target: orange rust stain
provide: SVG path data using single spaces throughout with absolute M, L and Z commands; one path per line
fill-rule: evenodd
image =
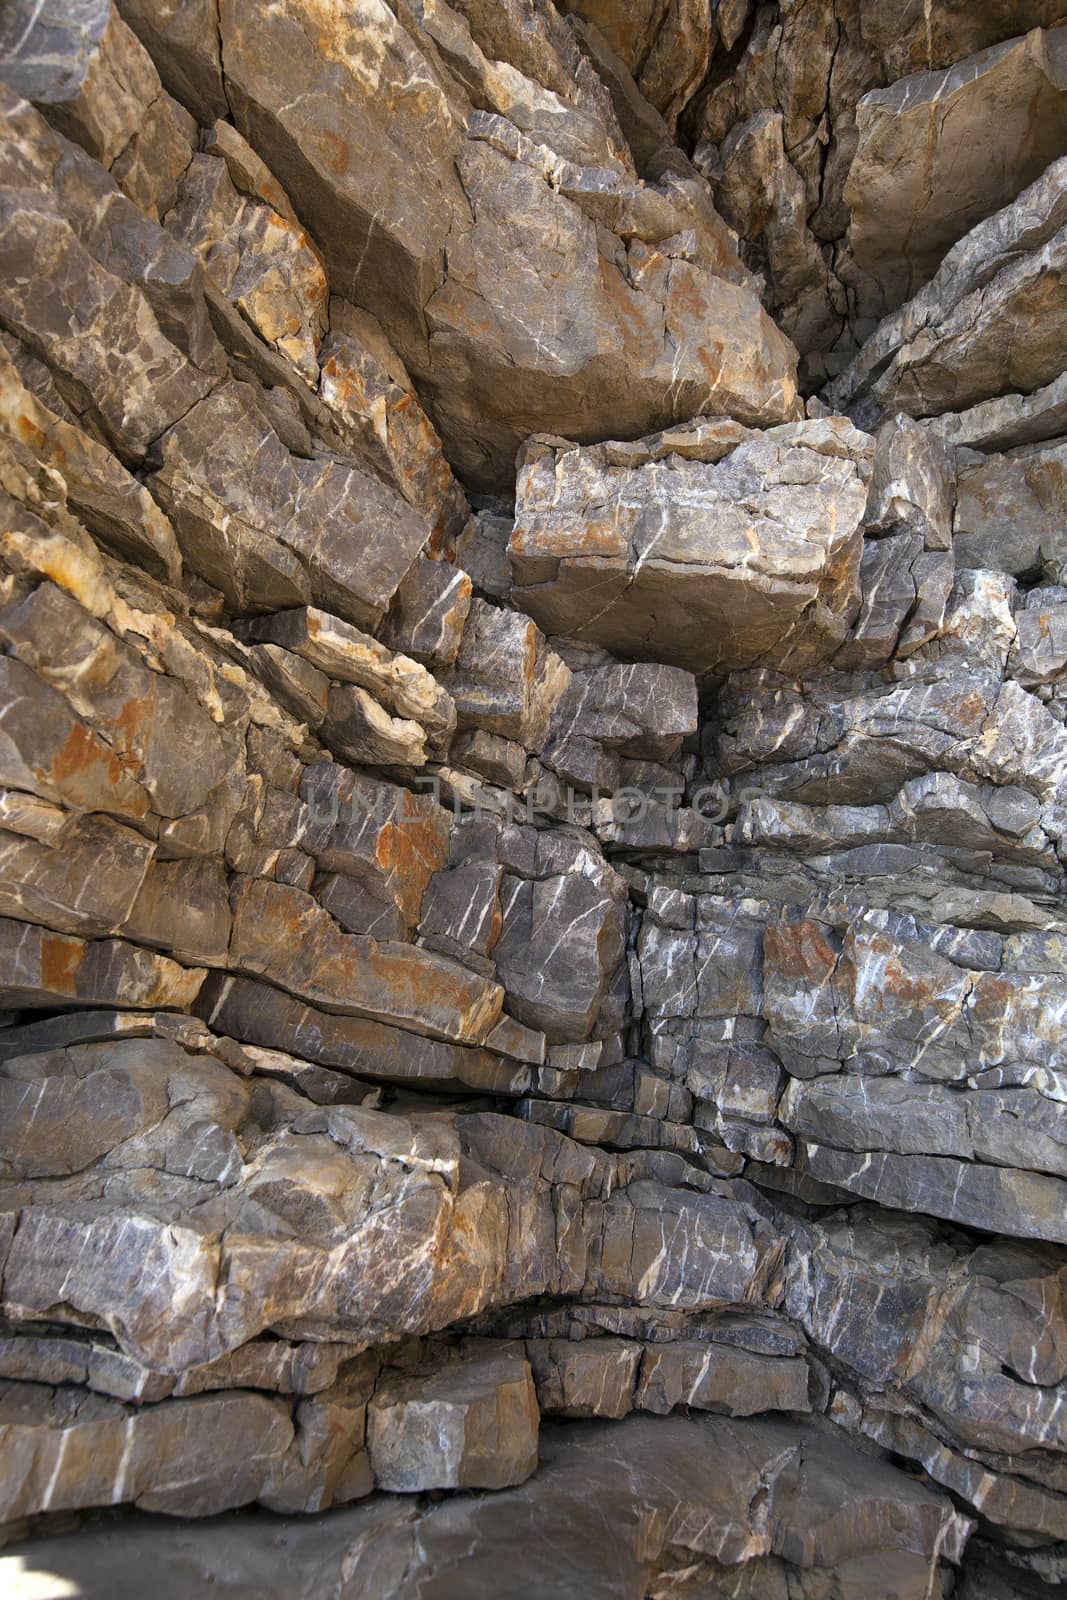
M 109 752 L 105 755 L 106 748 L 93 732 L 80 723 L 75 723 L 53 761 L 50 776 L 55 783 L 62 783 L 80 774 L 102 767 L 109 783 L 116 784 L 122 776 L 122 768 L 118 758 Z
M 789 978 L 817 981 L 832 973 L 837 960 L 837 954 L 831 946 L 821 925 L 811 921 L 802 921 L 798 923 L 768 927 L 765 937 L 766 958 L 769 964 Z
M 47 435 L 32 419 L 24 414 L 19 414 L 17 421 L 17 429 L 19 436 L 29 444 L 36 451 L 42 450 L 47 440 Z
M 134 697 L 124 702 L 118 714 L 113 720 L 113 727 L 120 747 L 128 752 L 140 751 L 143 747 L 145 735 L 150 728 L 154 719 L 155 703 L 155 692 L 150 688 L 149 693 L 142 697 Z
M 350 145 L 330 130 L 324 130 L 321 136 L 321 142 L 325 147 L 324 161 L 326 166 L 337 175 L 343 174 L 348 170 L 352 154 Z
M 85 946 L 78 941 L 47 933 L 42 936 L 40 962 L 42 987 L 55 993 L 73 996 L 76 992 L 76 981 L 78 972 L 85 953 Z
M 447 836 L 439 818 L 422 816 L 407 806 L 399 823 L 386 822 L 380 831 L 375 848 L 375 860 L 383 872 L 395 874 L 399 880 L 397 903 L 408 921 L 413 922 L 417 919 L 426 886 L 432 873 L 444 866 L 447 855 Z

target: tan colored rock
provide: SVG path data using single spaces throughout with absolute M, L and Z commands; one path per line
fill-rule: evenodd
M 435 1371 L 381 1380 L 368 1407 L 367 1448 L 377 1487 L 395 1492 L 413 1493 L 433 1489 L 499 1489 L 525 1481 L 536 1468 L 539 1414 L 530 1365 L 512 1349 L 497 1353 L 489 1346 Z
M 187 357 L 212 360 L 212 340 L 192 258 L 129 202 L 95 162 L 52 130 L 38 113 L 4 88 L 2 106 L 7 132 L 0 171 L 5 191 L 0 266 L 5 328 L 56 370 L 68 400 L 128 463 L 140 462 L 154 440 L 209 391 L 213 380 Z M 35 290 L 45 280 L 53 286 L 51 299 L 40 298 Z M 60 162 L 63 180 L 57 188 L 52 179 Z
M 299 221 L 288 195 L 255 151 L 230 122 L 218 118 L 212 126 L 202 132 L 200 143 L 203 151 L 222 160 L 233 184 L 241 193 L 262 201 L 278 214 L 298 227 Z
M 468 6 L 462 14 L 443 4 L 397 18 L 385 5 L 314 33 L 293 4 L 271 13 L 269 29 L 251 25 L 238 5 L 223 4 L 217 30 L 196 30 L 159 0 L 129 0 L 127 19 L 156 52 L 165 82 L 184 82 L 197 111 L 217 93 L 221 44 L 233 121 L 290 196 L 324 253 L 334 293 L 374 314 L 429 405 L 450 458 L 464 477 L 479 486 L 503 486 L 522 437 L 549 423 L 592 438 L 612 429 L 636 435 L 712 406 L 756 422 L 785 420 L 797 410 L 792 350 L 763 313 L 699 178 L 645 185 L 634 176 L 606 94 L 560 18 L 538 6 L 533 26 L 522 13 Z M 677 62 L 668 55 L 658 68 L 667 96 L 675 95 Z M 493 262 L 522 262 L 522 271 L 502 275 Z M 681 38 L 702 32 L 695 16 Z
M 26 387 L 13 363 L 0 351 L 0 421 L 13 442 L 31 451 L 38 465 L 62 476 L 68 506 L 105 546 L 123 558 L 137 563 L 154 575 L 175 583 L 181 574 L 181 557 L 172 527 L 149 493 L 99 441 L 50 410 Z
M 753 1415 L 765 1411 L 808 1412 L 811 1408 L 808 1391 L 808 1368 L 805 1360 L 766 1356 L 723 1344 L 680 1341 L 661 1346 L 648 1346 L 644 1353 L 639 1380 L 634 1395 L 634 1408 L 663 1414 L 681 1405 L 731 1416 Z
M 898 410 L 920 418 L 973 407 L 1014 390 L 1029 394 L 1059 378 L 1061 330 L 1067 317 L 1062 289 L 1063 261 L 1067 246 L 1067 159 L 1057 160 L 1010 204 L 978 224 L 949 250 L 930 282 L 909 303 L 883 320 L 844 372 L 827 388 L 826 399 L 834 408 L 847 411 L 860 426 L 871 427 Z M 1012 423 L 1001 417 L 1001 425 L 1013 444 Z
M 705 77 L 722 20 L 711 9 L 687 0 L 641 0 L 635 5 L 619 5 L 616 0 L 566 0 L 561 8 L 594 24 L 631 73 L 645 98 L 663 115 L 672 132 L 689 99 Z
M 208 277 L 269 346 L 287 359 L 307 386 L 316 387 L 319 377 L 318 349 L 326 330 L 329 289 L 321 260 L 300 225 L 261 200 L 242 194 L 232 181 L 227 164 L 206 154 L 197 154 L 183 175 L 176 203 L 166 216 L 167 229 L 202 260 Z
M 128 1406 L 71 1389 L 8 1382 L 1 1387 L 0 1422 L 8 1462 L 21 1461 L 24 1470 L 7 1480 L 0 1511 L 6 1521 L 33 1513 L 131 1502 L 150 1510 L 191 1517 L 244 1504 L 256 1498 L 291 1445 L 293 1430 L 287 1406 L 281 1400 L 238 1392 L 140 1407 Z
M 221 590 L 236 613 L 274 611 L 311 602 L 360 626 L 372 626 L 388 604 L 401 579 L 429 536 L 429 527 L 401 498 L 374 478 L 334 460 L 311 460 L 291 454 L 276 433 L 251 384 L 225 383 L 170 430 L 160 444 L 162 466 L 148 484 L 171 518 L 187 567 Z
M 642 1346 L 632 1341 L 607 1337 L 574 1341 L 560 1339 L 526 1340 L 525 1346 L 537 1387 L 538 1403 L 542 1412 L 574 1417 L 624 1417 L 633 1410 L 635 1384 L 643 1353 Z
M 448 1091 L 458 1088 L 510 1096 L 525 1093 L 529 1087 L 529 1070 L 501 1060 L 486 1047 L 475 1048 L 445 1043 L 375 1021 L 317 1010 L 270 986 L 242 978 L 209 974 L 196 1007 L 218 1032 L 259 1046 L 272 1047 L 307 1061 L 319 1063 L 372 1082 L 418 1083 Z
M 414 720 L 392 717 L 377 700 L 363 688 L 347 685 L 336 685 L 329 690 L 326 715 L 321 731 L 324 744 L 346 760 L 359 765 L 420 768 L 427 760 L 425 730 Z
M 112 175 L 129 199 L 156 221 L 168 212 L 175 202 L 177 186 L 193 155 L 197 132 L 194 118 L 162 88 L 158 74 L 147 52 L 113 6 L 84 78 L 74 98 L 59 92 L 43 96 L 43 109 L 53 125 L 88 151 Z
M 149 669 L 136 651 L 51 582 L 36 587 L 24 600 L 0 610 L 0 636 L 13 655 L 53 688 L 62 690 L 77 712 L 108 744 L 121 770 L 144 785 L 156 813 L 171 820 L 194 812 L 234 774 L 240 756 L 232 740 L 225 740 L 215 723 L 177 679 Z
M 447 811 L 428 793 L 417 794 L 396 785 L 378 781 L 323 760 L 306 768 L 299 787 L 317 833 L 322 832 L 313 849 L 321 871 L 344 874 L 362 884 L 375 898 L 398 909 L 407 927 L 413 927 L 419 920 L 423 894 L 433 873 L 443 868 L 448 858 L 451 819 Z
M 387 482 L 431 524 L 436 549 L 446 553 L 469 514 L 466 498 L 443 453 L 440 438 L 422 406 L 410 376 L 374 317 L 335 296 L 330 305 L 330 330 L 320 349 L 321 372 L 318 392 L 328 412 L 330 428 L 362 467 Z

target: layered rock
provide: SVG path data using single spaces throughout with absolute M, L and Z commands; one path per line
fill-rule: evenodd
M 1063 36 L 1061 7 L 684 4 L 377 3 L 343 11 L 292 0 L 269 9 L 88 0 L 73 7 L 16 5 L 0 28 L 4 49 L 0 377 L 0 1538 L 20 1540 L 4 1592 L 41 1570 L 114 1595 L 149 1561 L 163 1587 L 356 1588 L 363 1594 L 874 1596 L 1050 1594 L 1067 1573 L 1065 930 L 1067 639 L 1062 345 Z M 151 1524 L 249 1506 L 293 1520 Z M 798 403 L 793 337 L 827 396 Z M 66 1520 L 118 1507 L 105 1532 Z

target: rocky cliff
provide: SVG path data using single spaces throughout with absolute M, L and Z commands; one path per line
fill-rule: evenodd
M 342 1597 L 348 1600 L 1039 1600 L 1067 1585 L 1067 18 L 1063 0 L 967 5 L 964 0 L 560 0 L 9 0 L 0 17 L 0 1503 L 4 1595 Z

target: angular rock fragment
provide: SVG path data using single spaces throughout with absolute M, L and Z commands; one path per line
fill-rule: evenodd
M 970 227 L 1011 201 L 1063 152 L 1067 134 L 1067 34 L 1036 29 L 1024 37 L 994 46 L 939 73 L 917 74 L 864 96 L 856 106 L 857 144 L 843 194 L 852 214 L 848 245 L 852 261 L 840 271 L 857 293 L 861 314 L 875 319 L 911 297 L 934 273 L 947 251 Z
M 233 744 L 222 737 L 215 723 L 176 679 L 146 667 L 139 654 L 52 583 L 42 583 L 23 600 L 0 611 L 0 637 L 16 659 L 65 696 L 89 726 L 109 744 L 115 763 L 149 793 L 153 810 L 168 820 L 195 812 L 230 775 L 236 758 Z
M 663 660 L 699 674 L 771 661 L 811 666 L 843 638 L 858 602 L 859 526 L 867 493 L 863 481 L 871 443 L 841 419 L 752 434 L 731 424 L 706 421 L 632 445 L 601 445 L 579 450 L 544 439 L 529 444 L 519 476 L 516 521 L 509 548 L 515 583 L 513 595 L 550 632 L 571 634 L 628 654 Z
M 424 891 L 433 873 L 444 866 L 448 858 L 451 818 L 429 793 L 418 793 L 350 771 L 334 763 L 322 761 L 306 767 L 299 785 L 317 835 L 313 851 L 322 872 L 341 873 L 361 884 L 374 898 L 398 908 L 408 928 L 418 923 Z
M 40 927 L 4 918 L 0 920 L 0 996 L 6 1006 L 33 1008 L 95 1005 L 186 1009 L 195 999 L 205 976 L 203 968 L 184 968 L 173 961 L 120 940 L 89 940 L 53 933 Z
M 9 1478 L 0 1513 L 8 1521 L 30 1513 L 131 1502 L 149 1510 L 192 1517 L 255 1500 L 284 1458 L 294 1436 L 287 1405 L 268 1396 L 237 1392 L 135 1408 L 66 1387 L 4 1383 L 0 1397 L 0 1417 L 9 1460 L 18 1458 L 29 1468 L 18 1482 Z
M 322 738 L 329 747 L 348 761 L 361 765 L 417 768 L 423 766 L 427 759 L 425 730 L 413 720 L 391 716 L 369 692 L 356 686 L 336 685 L 329 690 L 325 717 L 322 726 Z
M 551 420 L 601 436 L 610 414 L 616 430 L 636 434 L 715 405 L 754 422 L 786 420 L 796 409 L 792 351 L 761 310 L 699 180 L 648 186 L 635 179 L 620 135 L 603 129 L 611 114 L 608 98 L 562 21 L 537 8 L 539 48 L 531 52 L 519 14 L 464 19 L 444 7 L 401 20 L 386 9 L 344 23 L 328 42 L 305 32 L 295 4 L 273 13 L 268 37 L 232 6 L 223 6 L 216 31 L 181 26 L 165 8 L 130 0 L 127 19 L 157 53 L 165 82 L 188 84 L 191 103 L 218 98 L 220 41 L 233 120 L 290 195 L 325 255 L 335 293 L 372 311 L 425 396 L 451 458 L 478 486 L 503 484 L 521 437 Z M 526 265 L 513 280 L 494 269 L 503 254 Z M 404 99 L 402 87 L 414 80 L 423 85 L 417 104 Z M 405 113 L 396 117 L 384 108 L 394 92 Z M 341 122 L 321 108 L 343 106 Z
M 432 736 L 448 735 L 456 723 L 449 697 L 424 667 L 407 656 L 397 654 L 351 625 L 311 607 L 280 613 L 247 626 L 246 637 L 275 644 L 303 657 L 331 679 L 367 690 L 398 717 L 417 720 Z
M 1027 395 L 1059 378 L 1063 319 L 1062 264 L 1067 245 L 1067 159 L 1058 159 L 1008 206 L 978 224 L 949 251 L 928 284 L 908 304 L 884 318 L 854 360 L 826 391 L 828 403 L 852 416 L 859 427 L 871 427 L 898 410 L 924 419 L 945 411 L 959 412 L 1015 389 Z
M 567 1340 L 527 1340 L 525 1346 L 537 1386 L 538 1403 L 542 1411 L 573 1417 L 624 1417 L 634 1409 L 634 1388 L 643 1348 L 635 1342 L 605 1337 L 574 1342 Z
M 375 479 L 335 461 L 308 460 L 291 454 L 273 430 L 250 385 L 228 382 L 184 417 L 160 442 L 162 464 L 149 486 L 170 516 L 187 566 L 222 592 L 237 613 L 277 610 L 312 602 L 359 626 L 374 625 L 430 533 L 428 525 L 402 500 Z
M 104 545 L 124 559 L 133 561 L 154 575 L 175 582 L 181 573 L 181 557 L 172 527 L 150 494 L 99 441 L 53 412 L 26 387 L 15 366 L 0 351 L 0 417 L 10 438 L 31 449 L 37 462 L 62 476 L 68 506 Z
M 461 728 L 476 727 L 536 750 L 542 746 L 552 714 L 569 681 L 570 673 L 529 618 L 475 599 L 471 605 L 454 669 L 448 680 Z
M 472 1090 L 507 1095 L 524 1093 L 529 1085 L 529 1072 L 498 1060 L 487 1048 L 472 1048 L 430 1039 L 377 1021 L 320 1011 L 272 987 L 245 978 L 208 976 L 197 1003 L 198 1012 L 220 1033 L 324 1065 L 373 1081 L 417 1082 L 429 1089 L 454 1089 L 458 1084 Z
M 210 362 L 210 332 L 192 258 L 123 196 L 95 162 L 52 130 L 33 109 L 5 89 L 0 101 L 6 132 L 1 173 L 4 185 L 2 273 L 4 288 L 2 306 L 5 328 L 54 369 L 66 399 L 126 462 L 139 462 L 156 439 L 210 391 L 215 380 L 186 357 L 186 349 Z M 47 297 L 36 292 L 42 283 L 51 285 Z
M 131 915 L 152 860 L 153 845 L 139 834 L 105 816 L 72 814 L 7 790 L 0 799 L 0 915 L 36 923 L 60 932 L 99 935 L 118 931 Z
M 420 402 L 414 384 L 375 318 L 336 297 L 330 302 L 330 330 L 320 348 L 319 393 L 329 417 L 329 429 L 358 464 L 395 489 L 431 526 L 435 549 L 447 550 L 465 523 L 469 510 L 463 490 L 450 469 L 437 433 Z
M 326 330 L 329 289 L 320 258 L 298 224 L 259 199 L 242 194 L 231 179 L 227 164 L 204 153 L 193 156 L 182 178 L 176 201 L 166 219 L 166 228 L 203 262 L 207 276 L 267 345 L 285 358 L 308 387 L 317 385 L 319 377 L 319 347 Z
M 1044 446 L 1028 446 L 1006 455 L 994 454 L 978 457 L 960 451 L 954 531 L 957 559 L 961 566 L 983 567 L 1026 578 L 1040 574 L 1045 567 L 1056 573 L 1067 558 L 1067 444 L 1061 441 Z
M 377 1487 L 403 1493 L 460 1488 L 500 1489 L 525 1481 L 536 1467 L 539 1414 L 530 1367 L 524 1359 L 510 1351 L 496 1353 L 488 1348 L 435 1371 L 384 1380 L 378 1386 L 368 1408 L 368 1452 Z
M 635 1408 L 663 1414 L 680 1405 L 737 1417 L 775 1410 L 805 1412 L 810 1409 L 807 1364 L 802 1360 L 764 1356 L 722 1345 L 675 1342 L 646 1349 L 634 1398 Z
M 481 1043 L 499 1016 L 502 996 L 498 986 L 475 977 L 450 960 L 406 945 L 342 932 L 311 896 L 287 885 L 247 878 L 239 880 L 233 892 L 234 919 L 229 961 L 236 972 L 265 977 L 294 994 L 328 1010 L 387 1021 L 418 1032 L 460 1043 Z
M 445 667 L 453 665 L 460 648 L 464 628 L 471 604 L 472 584 L 467 573 L 445 561 L 433 561 L 420 555 L 413 564 L 399 586 L 381 630 L 383 642 L 427 665 Z

